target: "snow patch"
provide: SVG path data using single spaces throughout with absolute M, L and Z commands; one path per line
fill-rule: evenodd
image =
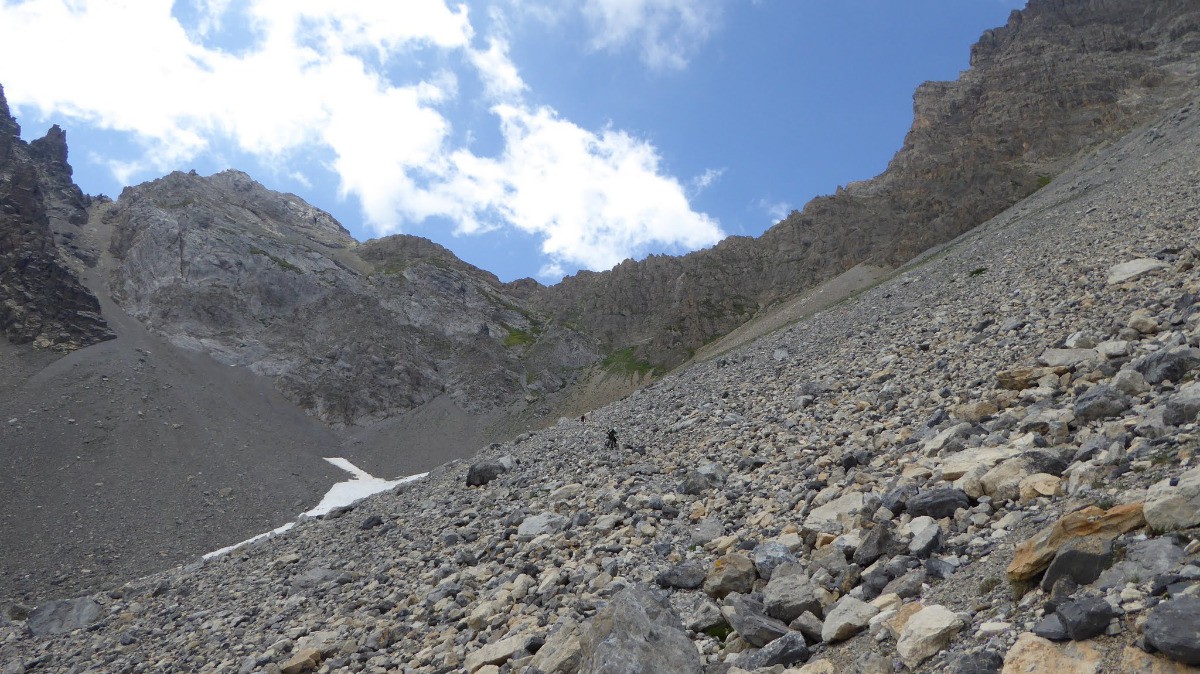
M 334 484 L 328 491 L 317 506 L 301 514 L 301 517 L 313 518 L 322 516 L 338 508 L 350 505 L 364 498 L 393 488 L 398 485 L 424 478 L 429 473 L 422 473 L 391 480 L 386 480 L 372 476 L 344 458 L 334 457 L 324 459 L 337 467 L 353 475 L 353 479 Z M 291 522 L 282 526 L 238 543 L 203 555 L 203 560 L 211 559 L 257 541 L 284 533 L 294 527 L 297 522 Z

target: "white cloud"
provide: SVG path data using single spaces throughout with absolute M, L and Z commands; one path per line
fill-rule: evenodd
M 598 270 L 653 248 L 690 249 L 714 243 L 723 235 L 715 220 L 691 209 L 683 184 L 662 172 L 655 147 L 612 127 L 593 132 L 560 117 L 553 109 L 524 102 L 527 86 L 509 55 L 509 40 L 498 31 L 478 50 L 466 6 L 448 7 L 443 0 L 370 1 L 253 0 L 237 7 L 252 32 L 253 44 L 227 51 L 196 41 L 232 23 L 229 0 L 195 0 L 198 25 L 184 27 L 172 14 L 170 0 L 0 0 L 0 75 L 11 104 L 129 134 L 144 149 L 139 156 L 110 159 L 108 166 L 121 182 L 176 168 L 204 153 L 214 153 L 230 141 L 240 150 L 258 156 L 278 174 L 304 183 L 323 167 L 297 163 L 314 148 L 329 153 L 341 195 L 358 199 L 368 225 L 383 234 L 432 217 L 447 217 L 463 235 L 509 226 L 542 237 L 548 276 L 575 264 Z M 618 3 L 589 0 L 613 40 L 665 41 L 652 58 L 674 68 L 681 62 L 672 45 L 712 17 L 686 0 L 639 0 L 631 13 L 611 11 Z M 505 145 L 496 157 L 482 157 L 453 144 L 449 109 L 457 101 L 460 77 L 477 77 L 483 84 Z M 419 73 L 402 82 L 391 79 L 392 65 Z M 635 29 L 626 24 L 640 17 L 652 19 L 647 27 Z M 70 44 L 72 49 L 46 50 L 45 44 Z M 720 174 L 697 177 L 707 186 Z M 88 54 L 87 67 L 81 67 L 77 54 Z
M 720 23 L 721 3 L 716 0 L 583 0 L 582 10 L 593 29 L 593 48 L 614 50 L 633 44 L 639 48 L 642 60 L 653 69 L 683 69 L 699 46 L 703 44 Z
M 772 220 L 777 222 L 786 218 L 794 210 L 794 206 L 788 202 L 784 201 L 772 201 L 765 198 L 761 198 L 754 203 L 757 208 L 765 212 Z
M 717 169 L 709 168 L 699 175 L 692 178 L 690 182 L 690 196 L 695 197 L 719 180 L 725 172 L 724 168 Z

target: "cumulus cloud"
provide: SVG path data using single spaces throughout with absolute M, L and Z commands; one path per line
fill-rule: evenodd
M 716 221 L 691 209 L 684 186 L 663 171 L 653 145 L 612 127 L 592 132 L 564 119 L 551 107 L 526 103 L 527 86 L 510 57 L 508 37 L 496 31 L 485 40 L 477 39 L 466 5 L 448 6 L 444 0 L 407 0 L 403 2 L 295 0 L 193 0 L 194 25 L 182 25 L 168 0 L 0 0 L 0 78 L 13 105 L 127 134 L 143 147 L 139 156 L 113 159 L 107 165 L 121 182 L 184 166 L 186 161 L 230 143 L 305 185 L 323 168 L 335 174 L 341 196 L 358 199 L 367 224 L 382 234 L 433 218 L 448 218 L 463 236 L 509 226 L 541 237 L 546 275 L 557 276 L 570 265 L 601 269 L 652 249 L 691 249 L 714 243 L 723 235 Z M 681 61 L 667 53 L 712 17 L 690 0 L 638 0 L 635 12 L 616 11 L 618 3 L 587 0 L 585 6 L 607 30 L 604 46 L 637 38 L 656 63 L 675 68 Z M 479 78 L 504 145 L 496 157 L 479 156 L 453 139 L 450 109 L 457 101 L 462 77 Z M 251 29 L 251 44 L 218 48 L 214 34 L 233 22 L 231 11 Z M 333 157 L 327 168 L 291 162 L 314 148 Z M 637 30 L 628 23 L 648 15 L 652 22 Z M 51 44 L 70 44 L 72 49 L 44 49 Z M 710 184 L 720 173 L 697 178 Z M 88 54 L 86 68 L 75 55 Z M 649 49 L 647 40 L 668 46 Z
M 724 168 L 717 169 L 709 168 L 699 175 L 692 178 L 690 182 L 690 190 L 691 196 L 695 197 L 719 180 L 725 172 Z
M 651 68 L 667 70 L 684 68 L 700 45 L 704 43 L 719 24 L 721 3 L 713 0 L 583 0 L 582 10 L 593 29 L 592 46 L 599 49 L 619 49 L 634 44 L 640 51 L 642 60 Z

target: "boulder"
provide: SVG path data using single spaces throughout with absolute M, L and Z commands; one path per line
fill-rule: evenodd
M 949 482 L 959 479 L 973 468 L 981 466 L 989 469 L 1004 460 L 1018 456 L 1022 451 L 1013 447 L 1002 446 L 998 447 L 982 447 L 969 449 L 958 452 L 942 460 L 941 467 L 943 479 Z
M 811 531 L 826 532 L 835 531 L 846 524 L 851 516 L 862 509 L 864 502 L 864 495 L 860 492 L 849 492 L 825 504 L 812 509 L 805 520 L 804 527 Z
M 1170 398 L 1163 410 L 1163 423 L 1176 426 L 1194 422 L 1200 412 L 1200 383 L 1194 382 L 1182 388 Z
M 1171 267 L 1168 263 L 1151 258 L 1139 258 L 1115 265 L 1108 270 L 1107 284 L 1117 284 L 1132 280 L 1151 272 Z
M 1200 467 L 1185 472 L 1177 478 L 1163 480 L 1153 485 L 1147 493 L 1145 504 L 1145 519 L 1152 529 L 1162 532 L 1184 529 L 1200 525 Z
M 1010 581 L 1024 581 L 1032 578 L 1046 569 L 1060 549 L 1069 542 L 1082 537 L 1097 536 L 1111 539 L 1121 534 L 1145 525 L 1142 501 L 1116 506 L 1106 511 L 1094 506 L 1067 514 L 1029 539 L 1018 545 L 1006 572 Z
M 1002 674 L 1101 674 L 1101 652 L 1086 642 L 1068 642 L 1060 645 L 1027 632 L 1020 635 L 1015 643 L 1005 655 Z
M 708 573 L 703 584 L 704 592 L 713 597 L 720 598 L 725 596 L 732 592 L 746 594 L 750 592 L 757 577 L 756 571 L 752 561 L 744 555 L 739 553 L 729 553 L 717 559 Z
M 699 560 L 689 559 L 662 572 L 655 578 L 655 582 L 659 585 L 666 588 L 689 589 L 699 588 L 704 582 L 706 575 L 705 565 Z
M 909 618 L 904 627 L 897 642 L 897 652 L 904 664 L 911 668 L 915 668 L 921 663 L 943 650 L 964 625 L 963 621 L 953 612 L 940 605 L 931 605 L 922 609 Z
M 495 479 L 505 472 L 511 470 L 515 464 L 512 457 L 507 455 L 494 460 L 485 460 L 474 463 L 469 468 L 465 483 L 469 486 L 481 486 Z
M 774 640 L 759 650 L 739 657 L 736 663 L 737 667 L 751 671 L 781 665 L 786 667 L 805 662 L 810 654 L 804 637 L 798 632 L 792 631 Z
M 1061 367 L 1070 368 L 1092 360 L 1096 360 L 1099 354 L 1093 349 L 1069 349 L 1051 348 L 1044 351 L 1039 357 L 1039 362 L 1048 367 L 1053 368 Z
M 1077 398 L 1074 405 L 1074 413 L 1076 421 L 1081 424 L 1096 420 L 1120 416 L 1133 405 L 1133 401 L 1126 395 L 1110 385 L 1095 385 Z
M 812 584 L 799 565 L 788 565 L 777 570 L 764 589 L 764 603 L 767 614 L 782 621 L 789 622 L 795 619 L 807 611 L 814 614 L 820 614 L 822 606 L 816 595 L 816 587 Z
M 826 617 L 822 627 L 821 637 L 824 642 L 831 643 L 846 640 L 866 628 L 871 618 L 879 613 L 879 609 L 870 604 L 850 596 L 844 596 L 835 604 Z
M 1146 643 L 1173 660 L 1189 665 L 1200 665 L 1200 597 L 1180 597 L 1158 604 L 1150 612 L 1143 627 Z
M 796 562 L 796 557 L 786 545 L 773 541 L 769 541 L 760 544 L 751 551 L 751 559 L 759 576 L 765 580 L 770 580 L 775 569 L 785 564 Z
M 1139 674 L 1196 674 L 1200 672 L 1200 668 L 1193 667 L 1185 664 L 1173 661 L 1161 655 L 1147 653 L 1138 648 L 1129 645 L 1123 650 L 1120 664 L 1120 672 L 1135 672 Z
M 1086 640 L 1104 633 L 1110 620 L 1116 615 L 1111 605 L 1104 599 L 1100 597 L 1085 597 L 1075 600 L 1066 602 L 1056 607 L 1056 612 L 1068 637 L 1074 641 Z
M 579 666 L 581 657 L 580 625 L 573 620 L 565 618 L 552 632 L 530 662 L 530 667 L 545 674 L 570 674 L 576 671 Z
M 464 662 L 465 669 L 469 674 L 489 665 L 500 665 L 524 654 L 531 638 L 527 635 L 514 635 L 485 645 L 469 653 Z
M 27 621 L 27 627 L 34 636 L 50 635 L 63 633 L 86 627 L 100 619 L 103 613 L 102 607 L 88 596 L 71 599 L 52 601 L 37 606 L 30 614 Z
M 1060 547 L 1047 568 L 1041 582 L 1042 590 L 1049 593 L 1059 578 L 1069 578 L 1078 585 L 1087 585 L 1097 580 L 1103 572 L 1111 566 L 1114 560 L 1112 538 L 1099 537 L 1083 537 L 1069 541 Z
M 552 534 L 563 530 L 569 521 L 565 517 L 552 513 L 542 513 L 542 514 L 526 517 L 518 527 L 518 537 L 533 538 L 545 534 Z
M 788 628 L 785 623 L 767 616 L 762 604 L 738 593 L 730 593 L 721 608 L 721 613 L 731 627 L 750 645 L 761 648 L 788 633 Z
M 1178 383 L 1183 379 L 1184 375 L 1200 364 L 1200 350 L 1194 348 L 1179 347 L 1155 352 L 1136 360 L 1132 366 L 1145 377 L 1146 381 L 1152 384 L 1158 384 L 1167 380 Z
M 963 490 L 950 487 L 946 487 L 922 491 L 910 498 L 907 504 L 907 512 L 915 518 L 924 515 L 937 519 L 951 517 L 958 508 L 970 508 L 970 500 L 968 496 Z
M 698 652 L 683 630 L 679 619 L 666 600 L 657 596 L 645 587 L 633 585 L 617 593 L 608 604 L 596 614 L 582 631 L 579 674 L 640 674 L 646 672 L 659 672 L 665 674 L 700 674 L 702 666 Z

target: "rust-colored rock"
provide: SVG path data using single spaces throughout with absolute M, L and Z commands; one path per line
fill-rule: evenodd
M 1013 581 L 1023 581 L 1034 577 L 1048 566 L 1057 552 L 1068 542 L 1079 538 L 1094 537 L 1114 538 L 1121 534 L 1143 526 L 1146 522 L 1143 513 L 1143 503 L 1139 502 L 1119 505 L 1105 511 L 1094 505 L 1066 515 L 1031 538 L 1018 545 L 1013 558 L 1007 569 L 1007 577 Z

